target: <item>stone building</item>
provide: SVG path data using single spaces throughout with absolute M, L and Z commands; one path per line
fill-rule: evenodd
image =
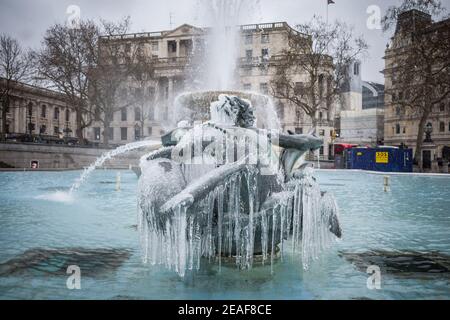
M 148 103 L 144 109 L 131 106 L 116 113 L 113 120 L 109 137 L 112 144 L 122 144 L 149 137 L 157 138 L 167 130 L 171 128 L 170 119 L 174 111 L 172 107 L 176 96 L 189 88 L 190 82 L 189 74 L 194 54 L 204 43 L 208 30 L 185 24 L 173 30 L 157 32 L 131 34 L 119 36 L 105 37 L 104 41 L 115 41 L 122 44 L 126 51 L 137 44 L 148 55 L 155 59 L 155 72 L 153 77 L 146 88 L 137 88 L 136 82 L 128 81 L 123 89 L 123 95 L 146 94 Z M 240 26 L 240 54 L 237 73 L 238 90 L 251 91 L 270 95 L 270 83 L 275 72 L 276 65 L 282 52 L 288 45 L 288 36 L 293 33 L 303 36 L 293 29 L 285 22 L 245 25 Z M 311 121 L 303 114 L 299 114 L 286 101 L 275 101 L 277 111 L 284 131 L 291 130 L 301 134 L 309 131 L 311 127 Z M 321 152 L 322 157 L 327 159 L 331 153 L 331 136 L 333 131 L 334 119 L 333 113 L 321 113 L 317 115 L 319 125 L 318 133 L 324 137 L 325 145 Z M 103 131 L 101 122 L 94 122 L 89 129 L 87 139 L 101 143 Z M 300 82 L 303 75 L 298 75 Z
M 74 137 L 76 130 L 76 118 L 75 111 L 67 104 L 65 95 L 51 90 L 18 82 L 14 82 L 12 86 L 10 107 L 7 113 L 6 134 L 39 134 L 58 137 L 65 136 Z M 6 80 L 0 77 L 0 88 L 6 86 Z
M 396 101 L 404 92 L 398 92 L 398 80 L 395 74 L 395 68 L 396 58 L 404 50 L 405 34 L 401 32 L 401 25 L 406 24 L 409 26 L 417 25 L 422 35 L 433 33 L 443 35 L 447 35 L 447 39 L 442 39 L 442 41 L 448 41 L 448 37 L 450 30 L 450 19 L 437 22 L 433 22 L 430 15 L 417 10 L 411 10 L 401 14 L 397 22 L 397 28 L 391 42 L 387 48 L 385 54 L 385 71 L 384 69 L 386 92 L 390 92 L 385 96 L 385 119 L 384 123 L 385 139 L 385 144 L 393 146 L 405 145 L 415 150 L 417 140 L 420 117 L 407 108 L 400 107 Z M 438 105 L 435 105 L 427 121 L 426 127 L 431 131 L 431 141 L 425 142 L 421 150 L 422 154 L 423 168 L 424 170 L 440 171 L 437 165 L 450 160 L 450 97 L 449 97 Z
M 336 142 L 352 144 L 375 146 L 382 143 L 384 134 L 384 85 L 376 83 L 363 81 L 361 74 L 361 61 L 356 61 L 348 68 L 348 79 L 342 88 L 340 100 L 340 106 L 337 129 L 339 136 Z

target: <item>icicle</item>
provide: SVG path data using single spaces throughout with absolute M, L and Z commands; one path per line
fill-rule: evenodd
M 222 253 L 222 245 L 223 219 L 223 199 L 224 197 L 223 192 L 223 188 L 219 186 L 218 191 L 218 197 L 217 195 L 218 201 L 218 226 L 217 224 L 218 230 L 218 253 L 219 267 L 219 271 L 221 271 L 222 259 L 221 261 Z
M 277 230 L 277 218 L 278 214 L 279 206 L 278 206 L 273 209 L 272 224 L 272 233 L 271 256 L 271 273 L 273 273 L 273 266 L 274 258 L 276 253 L 275 242 L 275 238 Z
M 242 253 L 241 248 L 241 235 L 242 229 L 241 231 L 240 214 L 240 210 L 241 206 L 240 202 L 241 186 L 241 175 L 239 174 L 236 178 L 236 191 L 234 200 L 235 202 L 235 212 L 234 216 L 235 222 L 235 227 L 234 231 L 235 239 L 236 259 L 236 263 L 239 267 L 242 263 L 241 258 L 242 260 L 241 253 Z
M 268 243 L 268 232 L 267 217 L 267 213 L 268 212 L 264 211 L 261 214 L 261 237 L 262 257 L 262 263 L 264 266 L 266 259 L 267 261 L 267 257 L 268 247 L 267 249 Z

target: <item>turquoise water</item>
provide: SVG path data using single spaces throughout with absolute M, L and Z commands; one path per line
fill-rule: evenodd
M 287 253 L 282 261 L 276 261 L 272 275 L 269 266 L 256 266 L 252 271 L 238 271 L 232 266 L 222 266 L 220 273 L 217 267 L 204 262 L 201 271 L 182 279 L 175 273 L 160 267 L 143 265 L 141 261 L 137 225 L 136 202 L 137 178 L 131 171 L 121 171 L 121 191 L 115 191 L 115 178 L 118 171 L 97 170 L 79 190 L 72 202 L 61 194 L 54 196 L 57 190 L 67 191 L 81 172 L 28 172 L 0 173 L 0 264 L 0 298 L 5 299 L 450 299 L 450 277 L 448 272 L 433 274 L 389 272 L 381 268 L 381 290 L 368 290 L 366 283 L 369 275 L 338 254 L 342 252 L 360 253 L 371 250 L 436 252 L 442 255 L 450 255 L 450 178 L 441 177 L 391 176 L 391 192 L 383 193 L 383 176 L 361 172 L 335 172 L 323 171 L 316 173 L 323 190 L 335 193 L 340 208 L 344 237 L 314 263 L 309 271 L 304 271 L 298 259 Z M 37 253 L 55 248 L 79 251 L 79 258 L 86 250 L 94 249 L 88 258 L 92 263 L 81 262 L 81 290 L 68 290 L 66 284 L 67 256 L 57 254 L 29 266 L 29 257 L 11 266 L 10 259 L 20 257 L 26 251 Z M 108 250 L 115 256 L 117 250 L 129 253 L 117 261 L 105 262 L 106 258 L 99 249 Z

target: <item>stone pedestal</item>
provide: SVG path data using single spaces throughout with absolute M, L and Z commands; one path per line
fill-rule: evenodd
M 428 172 L 439 172 L 439 168 L 436 159 L 436 146 L 434 143 L 430 142 L 424 142 L 421 152 L 422 154 L 421 160 L 422 162 L 420 165 L 423 171 Z
M 449 162 L 447 161 L 443 161 L 443 164 L 442 173 L 448 174 L 449 172 Z

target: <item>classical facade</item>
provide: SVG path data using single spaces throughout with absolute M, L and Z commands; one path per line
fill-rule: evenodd
M 67 104 L 65 95 L 51 90 L 18 82 L 14 82 L 10 94 L 10 106 L 7 112 L 7 121 L 5 131 L 8 134 L 38 134 L 59 137 L 65 136 L 74 137 L 76 130 L 76 118 L 75 111 Z M 0 78 L 0 87 L 4 87 L 7 84 L 5 79 Z
M 420 34 L 428 34 L 432 32 L 436 34 L 447 35 L 447 39 L 441 39 L 448 42 L 448 37 L 450 30 L 450 19 L 437 22 L 433 22 L 430 15 L 417 10 L 411 10 L 400 15 L 397 25 L 397 29 L 392 39 L 391 43 L 386 50 L 385 57 L 385 71 L 384 69 L 386 92 L 391 93 L 386 95 L 385 100 L 386 105 L 384 126 L 385 136 L 385 144 L 394 146 L 405 145 L 415 150 L 416 146 L 420 118 L 417 114 L 412 112 L 406 108 L 402 108 L 396 101 L 404 92 L 398 92 L 397 85 L 398 80 L 395 76 L 395 68 L 396 58 L 404 50 L 405 34 L 399 31 L 402 29 L 398 26 L 405 24 L 409 26 L 416 25 L 420 27 Z M 425 141 L 421 151 L 422 153 L 423 168 L 426 170 L 441 171 L 437 165 L 450 160 L 450 96 L 446 99 L 434 107 L 427 121 L 426 127 L 431 131 L 431 141 Z M 423 139 L 426 140 L 425 134 Z
M 147 88 L 140 88 L 132 81 L 128 81 L 123 89 L 123 95 L 147 93 L 148 103 L 144 109 L 133 106 L 128 107 L 115 114 L 111 126 L 109 137 L 112 144 L 122 144 L 149 137 L 158 137 L 170 128 L 170 119 L 174 111 L 173 106 L 175 97 L 180 93 L 189 89 L 189 69 L 192 65 L 192 55 L 204 42 L 208 29 L 202 29 L 189 25 L 183 25 L 173 30 L 158 32 L 142 33 L 105 37 L 104 41 L 121 43 L 125 51 L 137 45 L 149 56 L 155 60 L 155 70 L 153 78 L 149 81 Z M 283 50 L 287 48 L 289 35 L 293 33 L 300 35 L 285 22 L 240 26 L 240 53 L 237 78 L 239 90 L 252 91 L 270 95 L 270 83 L 274 75 L 276 66 Z M 275 101 L 276 108 L 284 131 L 290 130 L 300 133 L 309 131 L 311 127 L 311 120 L 301 112 L 296 111 L 289 103 L 282 101 Z M 334 121 L 332 113 L 321 113 L 317 115 L 319 128 L 317 133 L 324 137 L 325 145 L 321 152 L 322 158 L 327 159 L 331 153 L 331 139 Z M 88 130 L 87 139 L 101 143 L 103 131 L 101 122 L 94 122 Z M 300 82 L 303 75 L 299 75 Z

